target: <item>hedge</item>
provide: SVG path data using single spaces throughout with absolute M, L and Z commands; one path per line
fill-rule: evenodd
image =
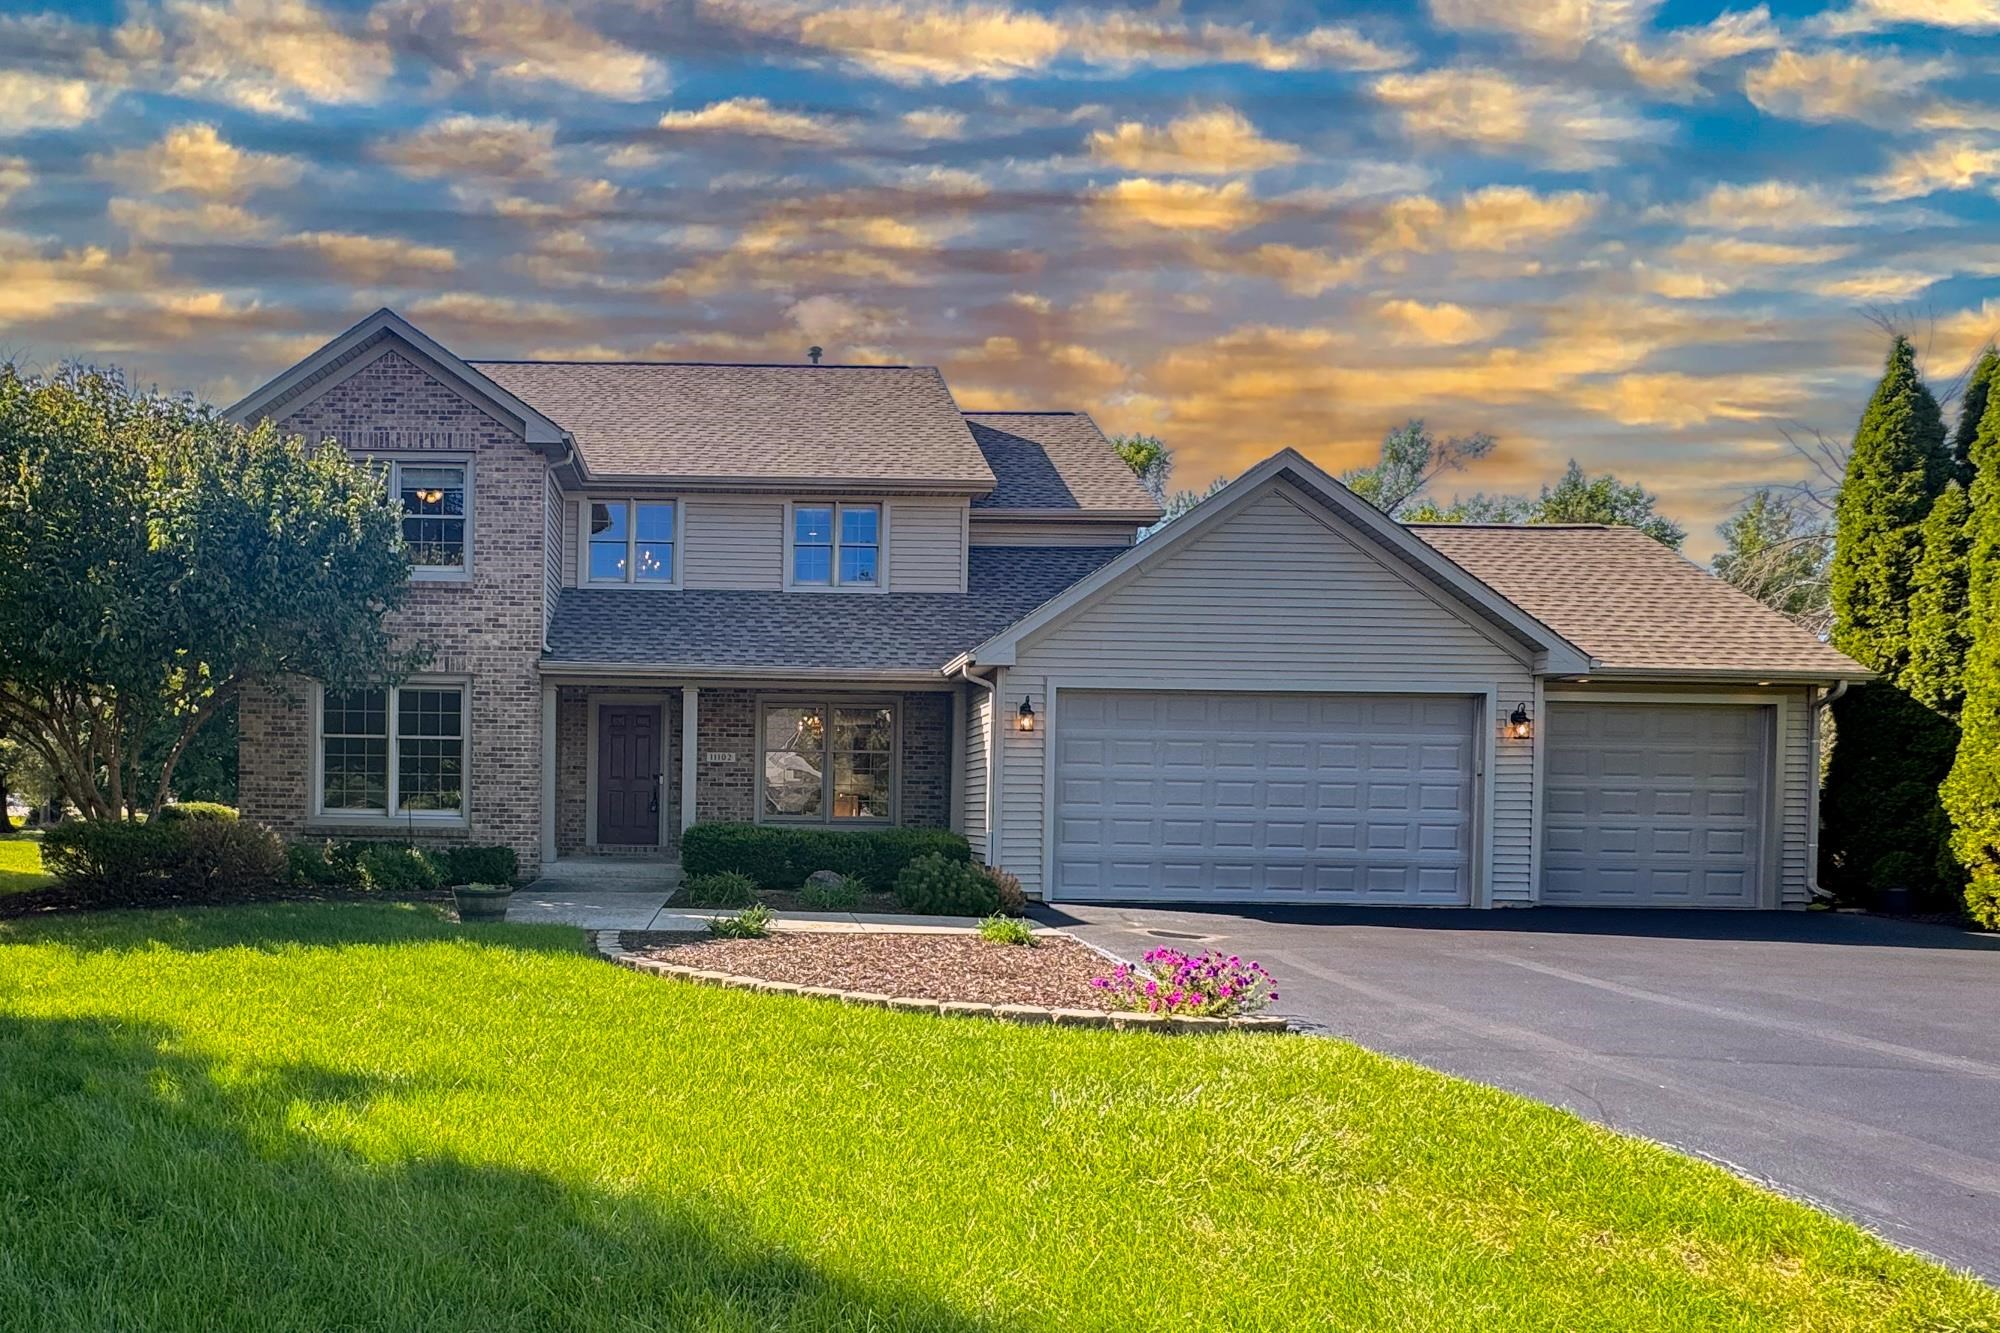
M 235 819 L 233 810 L 228 817 L 196 814 L 141 823 L 118 821 L 77 821 L 58 825 L 43 835 L 43 859 L 58 885 L 99 901 L 133 903 L 167 899 L 232 898 L 268 893 L 288 883 L 286 850 L 276 835 L 260 824 Z
M 294 887 L 308 889 L 362 891 L 396 894 L 425 893 L 452 886 L 475 883 L 512 884 L 519 874 L 518 855 L 506 846 L 471 845 L 422 848 L 401 840 L 329 840 L 295 842 L 288 850 L 289 878 Z
M 822 869 L 861 877 L 872 889 L 887 890 L 895 885 L 907 865 L 920 857 L 936 854 L 952 861 L 970 863 L 972 853 L 965 837 L 945 830 L 912 828 L 868 830 L 839 830 L 736 823 L 698 823 L 682 833 L 681 852 L 684 873 L 691 877 L 733 870 L 751 876 L 763 890 L 796 890 L 808 875 Z

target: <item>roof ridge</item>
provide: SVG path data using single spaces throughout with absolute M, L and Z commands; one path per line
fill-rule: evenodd
M 1088 414 L 1082 410 L 1072 409 L 977 409 L 961 409 L 962 415 L 969 416 L 1083 416 Z
M 1623 528 L 1639 531 L 1628 524 L 1503 522 L 1489 521 L 1457 522 L 1442 520 L 1412 520 L 1402 523 L 1407 528 L 1473 528 L 1530 531 L 1596 530 L 1608 531 Z
M 681 360 L 615 360 L 516 358 L 482 358 L 466 360 L 466 365 L 525 365 L 623 367 L 690 367 L 791 369 L 817 371 L 832 370 L 922 370 L 936 371 L 937 367 L 907 363 L 807 363 Z

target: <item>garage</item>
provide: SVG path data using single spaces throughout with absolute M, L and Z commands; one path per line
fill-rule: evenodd
M 1752 908 L 1764 905 L 1771 709 L 1747 704 L 1555 701 L 1548 708 L 1544 811 L 1542 901 L 1552 904 L 1642 907 Z
M 1464 695 L 1311 694 L 1080 690 L 1059 693 L 1054 727 L 1053 898 L 1081 901 L 1179 901 L 1458 905 L 1470 902 L 1474 843 L 1474 785 L 1478 700 Z

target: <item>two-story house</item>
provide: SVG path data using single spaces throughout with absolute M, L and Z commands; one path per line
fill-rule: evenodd
M 385 835 L 511 844 L 529 867 L 576 855 L 640 855 L 675 861 L 680 832 L 699 819 L 833 826 L 948 825 L 1045 898 L 1499 905 L 1543 901 L 1765 907 L 1803 904 L 1813 876 L 1816 706 L 1863 669 L 1647 537 L 1604 527 L 1403 527 L 1287 449 L 1142 543 L 1159 510 L 1086 414 L 963 411 L 936 369 L 908 366 L 464 361 L 386 309 L 375 313 L 230 409 L 378 461 L 402 507 L 416 584 L 394 627 L 436 650 L 425 673 L 390 687 L 333 692 L 309 682 L 246 699 L 240 728 L 242 809 L 290 834 Z

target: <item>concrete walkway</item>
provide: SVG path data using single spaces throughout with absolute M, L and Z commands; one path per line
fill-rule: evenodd
M 516 891 L 508 907 L 507 921 L 534 924 L 567 924 L 593 930 L 702 932 L 713 917 L 734 914 L 733 910 L 666 909 L 672 887 L 633 888 L 631 876 L 573 876 L 549 875 Z M 977 922 L 966 918 L 838 912 L 785 912 L 773 917 L 773 930 L 860 933 L 969 933 L 977 929 Z

